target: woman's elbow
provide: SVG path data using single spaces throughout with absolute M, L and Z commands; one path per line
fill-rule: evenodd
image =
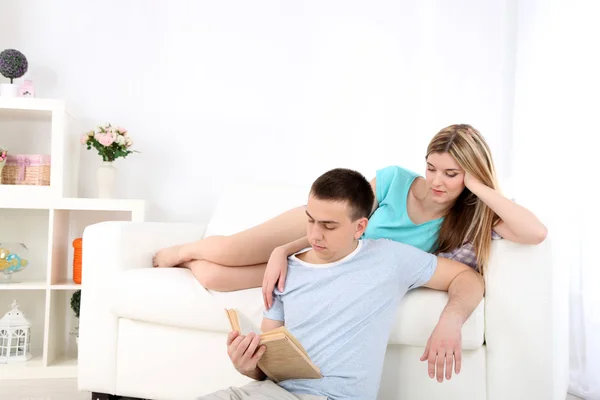
M 537 245 L 543 243 L 546 239 L 548 235 L 548 230 L 546 226 L 545 225 L 541 225 L 532 235 L 530 239 L 530 244 Z

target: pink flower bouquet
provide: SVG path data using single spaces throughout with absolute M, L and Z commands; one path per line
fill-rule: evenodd
M 133 142 L 126 129 L 118 127 L 114 127 L 109 124 L 99 126 L 95 129 L 81 135 L 81 145 L 87 145 L 88 150 L 94 147 L 105 162 L 111 162 L 120 157 L 124 158 L 135 151 L 130 149 L 133 144 Z
M 2 165 L 3 167 L 5 163 L 7 158 L 7 150 L 0 147 L 0 168 Z

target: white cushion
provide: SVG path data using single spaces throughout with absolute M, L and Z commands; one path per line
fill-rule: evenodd
M 260 289 L 250 289 L 220 294 L 223 296 L 214 296 L 198 283 L 189 269 L 181 268 L 144 268 L 125 271 L 119 274 L 111 286 L 110 307 L 111 311 L 119 317 L 177 327 L 197 329 L 216 332 L 228 332 L 230 328 L 225 312 L 225 308 L 237 308 L 254 321 L 261 321 L 262 315 L 262 305 L 260 301 Z
M 146 268 L 122 272 L 114 282 L 110 299 L 112 312 L 120 317 L 170 326 L 228 333 L 230 329 L 224 308 L 238 308 L 241 312 L 252 320 L 256 328 L 260 327 L 263 309 L 261 289 L 257 288 L 232 292 L 220 292 L 208 291 L 199 284 L 189 270 L 181 268 L 155 269 Z M 424 346 L 435 326 L 448 298 L 447 293 L 421 288 L 409 292 L 400 304 L 389 343 L 419 346 Z M 478 349 L 483 343 L 484 321 L 483 301 L 463 327 L 463 349 Z
M 402 300 L 396 316 L 396 322 L 390 338 L 390 343 L 417 346 L 425 346 L 428 339 L 436 325 L 443 310 L 449 301 L 447 292 L 434 290 L 426 288 L 418 288 L 408 292 Z M 485 319 L 484 310 L 484 298 L 462 327 L 463 349 L 476 349 L 482 346 L 484 342 Z

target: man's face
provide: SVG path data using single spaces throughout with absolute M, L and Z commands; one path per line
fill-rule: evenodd
M 368 223 L 368 218 L 361 218 L 352 222 L 352 210 L 348 203 L 344 201 L 343 202 L 322 200 L 310 195 L 306 208 L 307 220 L 307 236 L 316 256 L 324 262 L 334 262 L 344 257 L 349 254 L 354 250 L 355 241 L 361 237 Z

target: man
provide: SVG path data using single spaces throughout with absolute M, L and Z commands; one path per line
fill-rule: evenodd
M 237 371 L 257 381 L 240 388 L 229 388 L 202 398 L 207 400 L 220 399 L 350 399 L 362 400 L 375 399 L 378 393 L 387 343 L 395 318 L 398 302 L 408 290 L 423 286 L 438 290 L 448 290 L 449 300 L 420 360 L 428 360 L 428 376 L 442 382 L 444 373 L 450 380 L 453 367 L 458 374 L 461 366 L 461 327 L 483 298 L 484 286 L 481 276 L 464 264 L 436 256 L 411 246 L 385 239 L 364 241 L 360 239 L 367 226 L 374 195 L 368 181 L 358 172 L 345 169 L 334 169 L 321 176 L 313 183 L 306 208 L 307 220 L 307 233 L 312 249 L 289 257 L 289 267 L 284 291 L 274 290 L 274 305 L 265 313 L 260 330 L 267 331 L 285 325 L 298 339 L 323 375 L 321 379 L 289 380 L 276 384 L 268 380 L 256 364 L 266 349 L 259 345 L 259 336 L 251 334 L 245 337 L 231 331 L 227 341 L 228 353 Z

